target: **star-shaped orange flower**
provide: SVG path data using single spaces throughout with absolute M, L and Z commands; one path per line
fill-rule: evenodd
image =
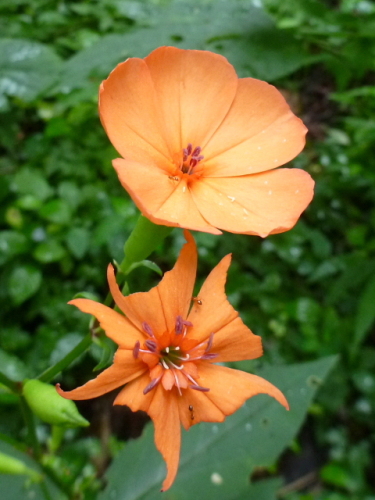
M 163 491 L 171 486 L 177 474 L 181 442 L 181 423 L 187 431 L 191 426 L 200 422 L 221 422 L 240 407 L 250 397 L 262 393 L 269 394 L 288 409 L 288 404 L 282 393 L 270 383 L 257 376 L 216 364 L 223 362 L 257 358 L 262 355 L 261 339 L 246 327 L 228 301 L 224 289 L 227 271 L 230 263 L 230 254 L 223 258 L 206 279 L 196 299 L 192 301 L 197 265 L 197 250 L 193 237 L 186 231 L 187 240 L 173 269 L 165 274 L 161 282 L 149 291 L 123 296 L 117 285 L 112 265 L 108 266 L 108 279 L 111 292 L 118 307 L 124 315 L 99 303 L 86 299 L 75 299 L 70 302 L 82 311 L 95 316 L 108 337 L 115 341 L 119 347 L 115 355 L 113 365 L 101 373 L 97 378 L 70 392 L 65 392 L 57 386 L 58 393 L 65 398 L 76 400 L 93 398 L 125 385 L 116 397 L 114 404 L 129 406 L 133 411 L 142 410 L 148 413 L 155 425 L 155 443 L 166 462 L 168 473 L 163 485 Z
M 220 229 L 231 232 L 265 236 L 286 231 L 295 225 L 300 215 L 312 199 L 314 182 L 306 172 L 299 169 L 275 169 L 294 158 L 304 148 L 306 128 L 300 119 L 293 114 L 282 95 L 271 84 L 252 78 L 238 78 L 233 67 L 224 57 L 210 52 L 162 47 L 157 49 L 144 59 L 132 58 L 118 65 L 101 85 L 99 103 L 101 121 L 112 143 L 122 157 L 113 162 L 120 181 L 142 213 L 155 223 L 220 234 Z

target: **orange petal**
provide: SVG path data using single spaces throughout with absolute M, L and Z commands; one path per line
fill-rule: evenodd
M 189 333 L 189 338 L 199 340 L 200 342 L 208 338 L 212 332 L 216 332 L 235 319 L 238 315 L 227 299 L 225 292 L 225 286 L 227 275 L 227 271 L 231 261 L 231 256 L 227 254 L 221 261 L 211 272 L 203 284 L 201 289 L 198 294 L 201 303 L 200 305 L 195 300 L 188 319 L 193 323 L 193 327 Z
M 210 391 L 204 394 L 227 416 L 235 412 L 248 399 L 258 394 L 267 394 L 273 397 L 288 410 L 289 408 L 286 399 L 279 389 L 261 377 L 240 371 L 217 365 L 202 363 L 199 368 L 200 376 L 199 382 L 202 386 L 210 388 Z
M 84 400 L 98 397 L 115 389 L 138 377 L 145 372 L 145 365 L 138 360 L 135 360 L 131 351 L 119 349 L 116 353 L 114 360 L 114 364 L 105 370 L 94 379 L 88 382 L 82 386 L 71 391 L 63 391 L 57 383 L 56 388 L 59 394 L 66 399 L 77 400 Z
M 236 97 L 228 114 L 203 151 L 205 157 L 204 170 L 204 175 L 210 177 L 222 177 L 252 174 L 277 167 L 289 161 L 299 154 L 305 144 L 305 135 L 307 130 L 302 121 L 293 114 L 281 93 L 274 87 L 262 81 L 250 78 L 239 80 Z
M 251 331 L 242 321 L 238 316 L 231 322 L 215 333 L 213 340 L 213 344 L 210 352 L 214 353 L 218 353 L 218 357 L 213 359 L 212 362 L 216 363 L 221 362 L 236 361 L 259 358 L 263 353 L 261 337 L 254 335 Z
M 104 305 L 88 299 L 74 299 L 68 303 L 74 305 L 83 312 L 90 314 L 96 317 L 99 322 L 101 327 L 105 332 L 108 337 L 118 344 L 121 348 L 128 349 L 133 349 L 134 345 L 137 341 L 143 341 L 144 337 L 141 332 L 132 325 L 124 316 Z
M 155 393 L 148 410 L 148 413 L 154 423 L 155 429 L 155 443 L 157 448 L 162 455 L 166 463 L 167 469 L 167 476 L 162 485 L 162 491 L 169 489 L 175 479 L 178 469 L 181 444 L 181 432 L 178 405 L 178 396 L 174 389 L 166 392 L 160 383 L 155 390 Z
M 313 197 L 314 182 L 308 173 L 299 169 L 278 169 L 248 176 L 221 178 L 203 178 L 192 186 L 192 195 L 201 213 L 212 225 L 234 233 L 255 234 L 264 237 L 270 234 L 283 232 L 292 228 Z
M 191 50 L 183 50 L 172 47 L 160 47 L 144 59 L 150 71 L 155 88 L 159 105 L 164 118 L 164 124 L 170 145 L 175 152 L 179 152 L 190 143 L 195 147 L 200 146 L 207 142 L 220 124 L 229 110 L 236 93 L 238 80 L 234 69 L 224 57 L 210 52 Z
M 101 85 L 99 97 L 99 110 L 102 123 L 113 145 L 123 157 L 132 161 L 153 162 L 169 165 L 171 156 L 163 133 L 163 122 L 161 118 L 154 87 L 149 70 L 144 60 L 133 58 L 118 65 Z
M 185 235 L 187 242 L 182 249 L 175 265 L 171 271 L 165 273 L 163 278 L 159 284 L 148 292 L 135 293 L 125 297 L 121 293 L 116 282 L 112 266 L 108 266 L 108 279 L 111 292 L 117 305 L 138 328 L 142 328 L 142 322 L 147 322 L 151 327 L 156 335 L 162 335 L 166 331 L 170 331 L 174 330 L 177 315 L 182 315 L 185 320 L 190 304 L 195 280 L 197 263 L 197 251 L 194 239 L 189 232 L 185 231 Z
M 155 390 L 151 391 L 144 396 L 143 391 L 147 386 L 150 382 L 150 376 L 148 371 L 132 381 L 123 388 L 119 393 L 114 401 L 113 405 L 124 405 L 128 406 L 133 412 L 141 410 L 147 412 L 148 412 L 150 404 L 155 394 Z
M 191 196 L 190 191 L 185 179 L 175 180 L 172 177 L 171 172 L 164 171 L 151 164 L 143 164 L 126 161 L 122 159 L 117 159 L 113 161 L 113 165 L 124 188 L 128 191 L 134 202 L 143 214 L 153 222 L 169 226 L 183 227 L 194 230 L 203 231 L 215 234 L 221 234 L 221 232 L 212 226 L 202 217 L 195 204 Z
M 142 330 L 142 323 L 147 322 L 151 327 L 155 333 L 166 331 L 166 325 L 159 294 L 156 287 L 152 288 L 149 292 L 141 292 L 132 294 L 126 297 L 122 295 L 117 283 L 112 265 L 109 265 L 107 269 L 107 277 L 111 293 L 117 305 L 124 313 L 127 317 L 138 329 Z M 143 339 L 146 337 L 146 333 Z
M 182 396 L 178 398 L 179 413 L 181 422 L 185 429 L 188 430 L 191 426 L 203 421 L 206 422 L 224 422 L 225 416 L 221 410 L 208 398 L 206 393 L 201 392 L 189 388 L 183 391 Z
M 165 273 L 163 278 L 157 287 L 163 309 L 168 332 L 174 331 L 177 316 L 180 315 L 186 319 L 190 306 L 196 277 L 197 263 L 197 249 L 195 241 L 190 232 L 186 231 L 184 233 L 187 242 L 182 249 L 174 267 L 171 271 Z

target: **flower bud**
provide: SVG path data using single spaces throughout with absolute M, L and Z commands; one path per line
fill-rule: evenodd
M 29 380 L 24 384 L 23 391 L 23 395 L 32 411 L 43 421 L 53 425 L 59 425 L 68 427 L 83 426 L 88 426 L 89 422 L 80 415 L 74 402 L 63 398 L 57 393 L 55 387 L 49 384 L 44 383 L 38 380 Z
M 25 475 L 29 476 L 33 480 L 37 482 L 42 481 L 42 475 L 36 471 L 30 468 L 22 461 L 4 453 L 0 452 L 0 473 L 4 474 Z

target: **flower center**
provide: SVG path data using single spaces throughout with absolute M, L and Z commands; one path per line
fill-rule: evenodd
M 200 391 L 206 392 L 210 389 L 200 386 L 196 380 L 199 376 L 197 362 L 204 360 L 212 360 L 218 355 L 210 352 L 213 342 L 214 333 L 212 333 L 208 339 L 202 342 L 194 339 L 189 339 L 187 335 L 189 328 L 193 327 L 192 323 L 184 319 L 179 315 L 176 319 L 174 331 L 170 332 L 166 332 L 156 337 L 150 325 L 144 322 L 142 325 L 144 331 L 148 336 L 142 347 L 139 341 L 136 342 L 133 349 L 133 355 L 135 359 L 139 358 L 149 366 L 151 381 L 143 391 L 145 395 L 161 382 L 165 390 L 171 390 L 175 385 L 180 395 L 182 395 L 182 389 L 191 388 Z
M 193 149 L 191 142 L 183 150 L 182 162 L 180 166 L 180 170 L 184 173 L 190 175 L 196 173 L 196 167 L 204 157 L 201 153 L 202 149 L 199 145 Z

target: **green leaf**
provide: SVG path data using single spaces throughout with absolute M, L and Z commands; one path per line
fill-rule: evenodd
M 64 256 L 66 252 L 64 248 L 55 240 L 49 240 L 38 245 L 33 253 L 34 258 L 40 262 L 44 263 L 48 263 L 55 262 L 61 260 Z
M 71 222 L 72 211 L 69 205 L 65 200 L 60 199 L 56 199 L 48 202 L 40 209 L 39 214 L 44 218 L 51 222 L 58 224 L 66 225 Z
M 367 333 L 373 324 L 375 319 L 375 274 L 369 281 L 363 292 L 360 297 L 359 302 L 357 313 L 355 321 L 354 340 L 354 346 L 356 347 L 360 345 L 364 339 Z
M 8 289 L 10 297 L 16 305 L 19 305 L 32 296 L 37 292 L 42 282 L 42 276 L 40 270 L 31 265 L 24 265 L 15 268 L 11 273 L 9 278 Z
M 31 195 L 39 200 L 43 201 L 52 195 L 53 191 L 43 176 L 39 171 L 27 167 L 20 170 L 15 176 L 13 180 L 11 185 L 11 189 L 22 195 Z
M 90 243 L 90 232 L 84 228 L 80 228 L 76 227 L 69 230 L 68 235 L 67 233 L 66 239 L 67 245 L 69 249 L 76 258 L 79 259 L 83 258 L 87 251 L 89 247 Z
M 183 443 L 178 477 L 171 489 L 163 494 L 165 500 L 175 499 L 182 500 L 194 498 L 215 498 L 215 500 L 228 500 L 235 499 L 249 487 L 248 476 L 256 466 L 270 466 L 293 439 L 304 420 L 306 413 L 317 390 L 335 363 L 337 357 L 330 357 L 311 362 L 289 366 L 267 368 L 262 370 L 257 374 L 276 384 L 288 398 L 290 406 L 289 412 L 267 395 L 256 396 L 243 405 L 237 412 L 220 424 L 202 423 L 194 427 L 187 433 L 183 432 Z M 108 486 L 99 496 L 99 500 L 109 500 L 115 497 L 121 500 L 150 500 L 158 497 L 162 481 L 165 476 L 165 468 L 162 460 L 154 445 L 152 426 L 148 426 L 143 436 L 136 441 L 130 441 L 114 460 L 107 473 Z
M 28 40 L 18 39 L 6 39 L 4 38 L 0 40 L 0 97 L 1 107 L 6 108 L 7 96 L 17 97 L 25 101 L 29 102 L 35 99 L 49 88 L 59 78 L 60 60 L 51 48 L 40 43 Z
M 1 476 L 1 500 L 31 499 L 34 500 L 47 500 L 44 492 L 46 488 L 51 498 L 55 500 L 67 500 L 67 498 L 49 479 L 45 479 L 45 484 L 32 482 L 25 476 L 21 476 L 2 474 Z M 25 464 L 29 468 L 33 470 L 37 474 L 43 474 L 43 472 L 37 463 L 28 455 L 16 449 L 12 446 L 4 441 L 0 441 L 0 452 L 9 455 Z
M 16 255 L 24 253 L 27 249 L 27 239 L 24 234 L 20 233 L 16 231 L 9 230 L 7 231 L 0 231 L 0 266 L 6 262 L 11 258 Z
M 27 366 L 17 356 L 9 354 L 1 349 L 0 350 L 0 362 L 1 372 L 5 375 L 10 379 L 14 381 L 22 381 L 28 374 Z
M 175 1 L 166 5 L 147 5 L 149 25 L 129 32 L 122 35 L 112 34 L 104 36 L 96 43 L 72 57 L 65 65 L 60 86 L 60 90 L 66 93 L 75 88 L 84 87 L 92 75 L 103 77 L 109 73 L 115 65 L 129 57 L 144 57 L 158 46 L 171 45 L 186 49 L 203 49 L 221 53 L 229 59 L 241 76 L 251 76 L 267 80 L 272 80 L 289 74 L 310 61 L 300 44 L 290 35 L 284 31 L 277 29 L 271 18 L 260 8 L 254 6 L 252 1 L 235 1 L 219 0 L 203 2 L 199 0 Z
M 135 269 L 140 267 L 144 267 L 149 269 L 155 272 L 162 277 L 163 273 L 159 266 L 155 263 L 151 261 L 147 260 L 141 260 L 143 261 L 133 263 L 127 270 L 127 274 L 129 274 Z

